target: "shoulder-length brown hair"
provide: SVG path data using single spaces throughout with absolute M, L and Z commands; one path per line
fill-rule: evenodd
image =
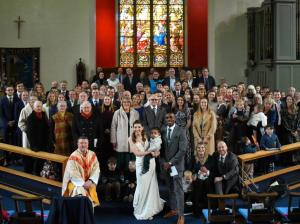
M 132 132 L 131 138 L 134 144 L 135 142 L 136 144 L 136 137 L 134 132 Z M 143 142 L 145 142 L 147 138 L 146 137 L 144 130 L 142 130 L 142 134 L 141 132 Z M 144 127 L 142 123 L 143 122 L 139 120 L 135 120 L 137 121 L 134 121 L 133 126 L 137 124 L 139 124 L 143 127 Z
M 114 112 L 115 110 L 115 108 L 113 104 L 112 99 L 111 102 L 109 106 L 109 111 Z M 100 107 L 100 113 L 103 113 L 104 111 L 105 106 L 103 102 L 102 105 Z M 103 98 L 108 97 L 110 96 L 106 96 Z

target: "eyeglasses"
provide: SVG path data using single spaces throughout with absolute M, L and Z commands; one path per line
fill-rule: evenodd
M 150 101 L 158 101 L 158 99 L 150 99 Z

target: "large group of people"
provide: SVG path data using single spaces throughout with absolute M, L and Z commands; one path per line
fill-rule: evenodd
M 248 85 L 242 82 L 231 86 L 223 78 L 218 86 L 206 67 L 194 71 L 170 68 L 162 76 L 156 69 L 150 69 L 148 75 L 144 72 L 137 76 L 130 67 L 124 71 L 120 68 L 106 76 L 101 67 L 90 83 L 86 80 L 69 91 L 66 81 L 52 81 L 50 91 L 45 91 L 42 83 L 36 83 L 32 90 L 26 90 L 23 83 L 17 83 L 13 86 L 9 85 L 5 88 L 5 94 L 0 103 L 0 109 L 3 126 L 4 143 L 30 148 L 35 151 L 45 151 L 70 156 L 67 168 L 81 163 L 82 182 L 77 178 L 72 182 L 72 172 L 68 172 L 68 177 L 64 178 L 64 194 L 74 195 L 75 193 L 89 195 L 96 206 L 99 202 L 92 192 L 82 193 L 98 184 L 98 189 L 105 200 L 121 200 L 133 202 L 134 214 L 137 219 L 150 219 L 163 209 L 164 200 L 160 198 L 157 177 L 163 180 L 168 187 L 170 194 L 168 204 L 171 209 L 166 218 L 178 214 L 178 223 L 184 223 L 184 204 L 193 205 L 194 214 L 199 214 L 200 209 L 207 206 L 206 193 L 224 194 L 239 191 L 239 169 L 237 155 L 245 153 L 252 153 L 261 148 L 271 150 L 285 144 L 298 142 L 300 134 L 300 93 L 292 86 L 286 92 L 279 90 L 271 90 L 268 86 Z M 246 171 L 251 178 L 254 172 L 272 172 L 276 164 L 287 165 L 300 162 L 300 154 L 292 153 L 278 161 L 274 158 L 265 159 L 264 163 L 248 164 Z M 25 172 L 40 175 L 44 161 L 23 157 L 23 163 Z M 4 162 L 7 166 L 19 159 L 7 154 Z M 101 175 L 95 174 L 88 176 L 88 168 L 98 173 L 100 165 Z M 95 158 L 92 167 L 86 156 Z M 82 188 L 76 188 L 80 181 Z M 90 156 L 87 148 L 93 152 Z

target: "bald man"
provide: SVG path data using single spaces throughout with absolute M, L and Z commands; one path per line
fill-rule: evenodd
M 238 178 L 239 169 L 238 164 L 238 160 L 236 155 L 228 150 L 228 148 L 225 142 L 221 141 L 220 141 L 217 146 L 217 150 L 218 151 L 213 154 L 215 160 L 216 174 L 214 178 L 215 188 L 216 193 L 219 194 L 226 194 L 239 191 Z

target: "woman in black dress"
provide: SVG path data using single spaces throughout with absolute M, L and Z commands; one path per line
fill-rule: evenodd
M 214 169 L 214 161 L 212 157 L 212 156 L 205 152 L 207 151 L 206 146 L 204 143 L 200 142 L 196 147 L 195 152 L 195 162 L 193 168 L 194 177 L 195 179 L 193 183 L 194 195 L 193 200 L 194 198 L 194 214 L 198 216 L 200 214 L 201 214 L 202 209 L 207 207 L 207 194 L 209 193 L 213 193 L 214 191 L 213 177 Z
M 109 157 L 115 156 L 115 152 L 112 145 L 110 141 L 110 130 L 113 116 L 114 112 L 116 109 L 113 104 L 111 99 L 109 96 L 105 96 L 103 100 L 103 103 L 100 107 L 100 116 L 102 117 L 104 134 L 103 140 L 104 139 L 103 143 L 103 147 L 101 147 L 101 151 L 99 160 L 100 160 L 101 169 L 103 170 L 107 169 L 107 162 Z

